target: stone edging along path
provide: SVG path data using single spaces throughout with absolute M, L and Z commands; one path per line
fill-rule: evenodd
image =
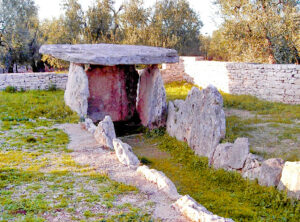
M 197 222 L 202 221 L 231 222 L 234 221 L 231 219 L 223 218 L 213 214 L 204 207 L 196 202 L 194 199 L 187 195 L 185 196 L 179 195 L 173 182 L 162 172 L 153 169 L 149 169 L 149 167 L 141 164 L 129 145 L 116 138 L 116 136 L 112 120 L 109 116 L 106 116 L 103 121 L 100 122 L 97 127 L 93 123 L 90 119 L 86 119 L 84 123 L 82 124 L 85 129 L 92 134 L 97 142 L 102 146 L 111 150 L 115 149 L 115 155 L 120 163 L 140 178 L 137 180 L 144 180 L 153 187 L 152 193 L 161 193 L 168 198 L 172 202 L 168 206 L 164 206 L 164 211 L 171 213 L 173 218 L 165 218 L 158 213 L 154 213 L 154 217 L 162 219 L 165 221 L 184 221 L 188 220 Z M 137 187 L 143 191 L 143 187 L 139 186 Z M 79 155 L 78 158 L 82 158 Z M 116 179 L 113 176 L 112 179 Z M 158 210 L 159 213 L 162 210 Z

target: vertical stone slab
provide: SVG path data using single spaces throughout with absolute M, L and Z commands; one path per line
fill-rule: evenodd
M 140 77 L 138 89 L 137 110 L 142 124 L 147 127 L 151 129 L 160 127 L 165 126 L 166 122 L 167 105 L 166 100 L 166 94 L 162 78 L 160 71 L 156 65 L 151 66 L 145 69 L 141 72 Z
M 221 95 L 214 86 L 210 86 L 200 91 L 197 87 L 193 87 L 189 93 L 185 101 L 181 100 L 176 100 L 172 102 L 169 102 L 167 125 L 167 131 L 169 135 L 175 137 L 179 140 L 187 142 L 190 147 L 194 150 L 197 155 L 201 156 L 205 156 L 211 159 L 221 139 L 225 137 L 226 127 L 225 114 L 223 108 L 223 99 Z
M 104 66 L 92 66 L 87 70 L 87 74 L 89 82 L 89 88 L 90 96 L 88 100 L 88 116 L 94 121 L 103 120 L 106 115 L 110 115 L 113 121 L 118 121 L 129 120 L 133 115 L 135 111 L 136 98 L 137 92 L 138 74 L 133 65 Z
M 68 80 L 67 82 L 65 94 L 64 96 L 65 102 L 73 111 L 77 112 L 80 117 L 84 117 L 87 115 L 88 103 L 89 92 L 88 79 L 86 74 L 82 65 L 73 63 L 70 64 Z

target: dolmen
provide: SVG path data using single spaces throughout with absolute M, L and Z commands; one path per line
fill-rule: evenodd
M 110 116 L 114 122 L 119 121 L 128 121 L 137 113 L 143 125 L 150 128 L 156 128 L 165 125 L 167 112 L 166 94 L 162 79 L 158 65 L 164 63 L 177 63 L 179 60 L 176 50 L 155 47 L 128 45 L 106 44 L 81 44 L 73 45 L 59 44 L 57 45 L 43 45 L 40 49 L 40 54 L 47 54 L 53 57 L 70 62 L 69 75 L 64 98 L 67 105 L 82 118 L 88 117 L 94 122 L 103 120 L 105 116 Z M 144 70 L 138 72 L 135 65 L 146 65 Z

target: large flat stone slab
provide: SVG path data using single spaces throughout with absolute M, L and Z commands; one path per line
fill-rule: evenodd
M 61 44 L 54 45 L 42 45 L 39 51 L 42 54 L 48 54 L 56 58 L 57 58 L 74 63 L 89 64 L 101 65 L 114 66 L 112 65 L 149 64 L 175 63 L 179 62 L 179 58 L 176 50 L 156 47 L 142 46 L 128 45 L 106 44 L 79 44 L 75 45 Z

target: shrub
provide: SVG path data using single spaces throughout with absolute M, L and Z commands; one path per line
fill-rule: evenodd
M 13 93 L 17 92 L 17 88 L 13 86 L 7 86 L 4 91 L 8 93 Z
M 57 91 L 57 87 L 56 84 L 50 84 L 49 89 L 48 87 L 48 91 Z

